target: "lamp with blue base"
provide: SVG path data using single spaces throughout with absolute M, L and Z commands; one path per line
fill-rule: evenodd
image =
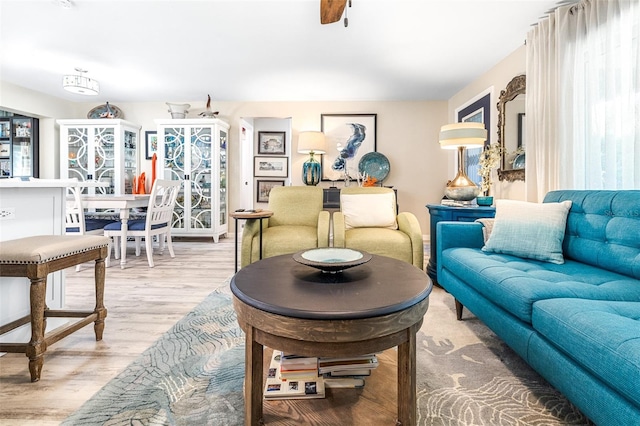
M 310 156 L 308 160 L 303 163 L 302 178 L 305 185 L 314 186 L 320 182 L 322 171 L 320 162 L 314 158 L 314 154 L 323 154 L 326 152 L 325 145 L 326 145 L 324 133 L 319 131 L 304 131 L 299 133 L 298 138 L 298 152 L 304 154 L 309 154 Z

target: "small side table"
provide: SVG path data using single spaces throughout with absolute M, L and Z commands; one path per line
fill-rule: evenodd
M 425 206 L 428 208 L 430 216 L 430 255 L 428 264 L 426 270 L 433 283 L 437 285 L 437 264 L 436 241 L 437 243 L 436 226 L 439 221 L 453 221 L 472 222 L 480 218 L 491 218 L 495 217 L 495 207 L 473 206 L 461 206 L 435 205 L 431 204 Z
M 262 219 L 270 217 L 273 215 L 273 211 L 263 210 L 252 212 L 243 211 L 241 212 L 233 212 L 229 215 L 235 219 L 235 271 L 237 274 L 238 268 L 238 220 L 241 219 L 245 220 L 252 219 L 259 219 L 259 241 L 260 246 L 259 253 L 259 258 L 262 259 L 262 238 L 263 230 Z

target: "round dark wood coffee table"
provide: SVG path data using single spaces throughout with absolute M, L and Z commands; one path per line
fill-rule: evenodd
M 423 271 L 407 263 L 376 255 L 367 263 L 336 274 L 329 274 L 298 263 L 289 254 L 264 259 L 243 268 L 232 278 L 231 284 L 238 321 L 246 335 L 245 372 L 245 425 L 263 425 L 263 346 L 307 356 L 339 357 L 378 352 L 398 346 L 397 396 L 398 425 L 414 425 L 416 421 L 416 332 L 420 327 L 428 307 L 428 298 L 432 287 L 431 280 Z

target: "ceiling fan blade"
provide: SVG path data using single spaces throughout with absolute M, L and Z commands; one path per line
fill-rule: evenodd
M 326 24 L 333 23 L 339 21 L 344 11 L 347 1 L 348 0 L 321 0 L 320 6 L 321 24 Z

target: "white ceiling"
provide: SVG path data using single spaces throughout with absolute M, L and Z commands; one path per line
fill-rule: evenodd
M 73 7 L 65 9 L 58 0 L 0 0 L 0 80 L 69 100 L 83 102 L 94 100 L 117 102 L 148 101 L 188 101 L 206 98 L 209 93 L 215 101 L 306 101 L 401 100 L 447 100 L 524 43 L 527 31 L 557 2 L 546 0 L 353 0 L 353 7 L 347 9 L 349 25 L 346 29 L 342 22 L 321 26 L 319 19 L 319 0 L 223 0 L 177 1 L 71 0 Z M 94 98 L 67 93 L 61 88 L 63 74 L 73 74 L 75 66 L 88 70 L 88 76 L 99 81 L 102 92 Z

